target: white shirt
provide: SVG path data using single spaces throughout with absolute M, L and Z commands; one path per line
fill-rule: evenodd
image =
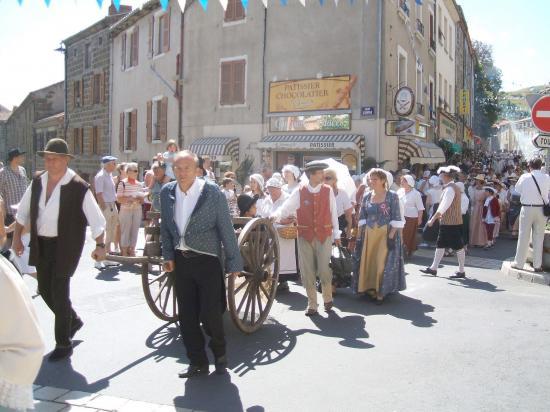
M 469 199 L 465 193 L 461 193 L 461 214 L 463 215 L 467 213 L 469 206 Z
M 404 205 L 404 216 L 410 218 L 418 218 L 419 212 L 425 210 L 420 192 L 414 188 L 407 193 L 404 188 L 400 188 L 397 193 L 399 197 L 402 201 Z
M 521 196 L 520 200 L 522 205 L 542 205 L 544 198 L 544 202 L 548 203 L 550 188 L 550 176 L 547 175 L 538 170 L 532 171 L 534 172 L 522 174 L 515 186 L 515 189 Z M 533 179 L 531 176 L 535 177 L 542 193 L 542 199 Z
M 484 220 L 487 224 L 494 224 L 495 222 L 494 217 L 492 214 L 490 206 L 490 202 L 494 199 L 494 196 L 491 196 L 487 198 L 484 203 L 484 207 L 487 207 L 487 212 L 486 216 Z
M 180 234 L 180 242 L 177 249 L 186 250 L 189 248 L 185 245 L 184 237 L 187 226 L 192 213 L 196 206 L 198 200 L 205 184 L 205 180 L 196 178 L 195 180 L 187 192 L 183 192 L 179 186 L 179 184 L 176 184 L 176 198 L 174 214 L 174 220 Z
M 451 187 L 451 183 L 455 183 L 453 182 L 448 183 L 450 184 L 445 185 L 443 190 L 442 197 L 437 210 L 436 213 L 438 213 L 438 212 L 442 215 L 448 210 L 452 203 L 454 199 L 455 195 L 455 191 L 453 187 Z
M 37 228 L 38 236 L 51 237 L 58 237 L 58 224 L 60 200 L 60 187 L 69 183 L 76 174 L 72 169 L 67 169 L 66 173 L 60 180 L 53 190 L 47 203 L 46 198 L 48 176 L 47 172 L 41 175 L 42 190 L 39 201 L 39 208 L 37 222 Z M 106 224 L 105 219 L 99 207 L 90 190 L 86 192 L 82 206 L 82 210 L 86 218 L 91 229 L 92 238 L 96 238 L 104 232 Z M 16 217 L 17 222 L 23 226 L 30 224 L 31 185 L 29 185 L 21 201 Z
M 352 204 L 350 198 L 347 193 L 343 189 L 339 189 L 337 195 L 335 195 L 336 204 L 337 216 L 339 217 L 343 215 L 347 210 L 352 208 Z
M 300 206 L 300 190 L 294 190 L 279 210 L 272 215 L 277 220 L 295 215 L 297 210 Z M 331 187 L 329 196 L 330 198 L 330 203 L 331 221 L 333 229 L 333 239 L 339 239 L 341 232 L 339 227 L 336 202 L 334 194 Z M 320 184 L 314 189 L 309 183 L 306 188 L 311 193 L 319 193 L 323 184 Z
M 285 192 L 282 192 L 280 197 L 274 202 L 273 201 L 271 197 L 272 196 L 267 197 L 264 202 L 262 214 L 263 217 L 268 217 L 272 215 L 278 211 L 281 208 L 285 201 L 289 196 L 289 194 Z

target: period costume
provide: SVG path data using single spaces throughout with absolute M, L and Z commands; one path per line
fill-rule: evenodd
M 405 176 L 411 188 L 408 192 L 403 188 L 398 190 L 397 194 L 404 206 L 404 213 L 405 225 L 403 231 L 403 241 L 406 252 L 409 256 L 415 251 L 417 250 L 417 241 L 416 241 L 419 217 L 419 213 L 421 217 L 424 210 L 425 210 L 421 193 L 413 188 L 414 180 L 409 174 Z
M 470 245 L 481 247 L 486 245 L 487 241 L 487 233 L 482 221 L 483 208 L 486 196 L 484 188 L 476 188 L 476 187 L 471 190 L 470 202 L 471 201 L 470 230 Z M 475 180 L 484 181 L 484 175 L 478 175 Z
M 282 188 L 283 191 L 290 195 L 293 191 L 299 187 L 300 170 L 297 166 L 293 165 L 287 164 L 282 169 L 283 176 L 286 171 L 293 173 L 295 179 L 293 183 L 289 184 L 288 183 L 283 185 Z
M 84 245 L 87 225 L 90 226 L 92 238 L 97 239 L 105 230 L 105 219 L 87 184 L 72 169 L 67 169 L 65 174 L 57 184 L 46 203 L 46 195 L 48 180 L 48 171 L 35 177 L 21 200 L 16 217 L 17 222 L 22 226 L 30 225 L 30 249 L 29 264 L 36 267 L 39 293 L 55 316 L 55 330 L 56 348 L 49 360 L 58 360 L 57 356 L 67 357 L 72 353 L 72 338 L 83 323 L 74 310 L 69 295 L 71 277 L 77 269 Z M 44 152 L 37 152 L 41 154 L 47 153 L 68 155 L 67 143 L 61 139 L 52 139 L 48 143 Z
M 484 189 L 492 194 L 487 197 L 484 203 L 483 212 L 483 220 L 487 234 L 488 242 L 486 248 L 492 246 L 494 239 L 495 227 L 498 219 L 500 219 L 500 205 L 498 200 L 495 196 L 495 190 L 489 186 Z
M 376 203 L 371 202 L 373 192 L 367 192 L 362 201 L 358 224 L 360 234 L 356 243 L 355 254 L 356 267 L 353 287 L 357 293 L 374 292 L 383 297 L 389 294 L 404 290 L 406 286 L 401 236 L 398 229 L 395 235 L 395 246 L 388 248 L 388 234 L 391 228 L 403 228 L 404 224 L 401 214 L 400 200 L 395 192 L 387 191 L 384 202 Z
M 210 338 L 209 345 L 215 357 L 216 371 L 221 368 L 225 371 L 226 359 L 226 346 L 222 316 L 226 308 L 224 273 L 242 272 L 243 264 L 238 247 L 227 202 L 217 185 L 205 179 L 196 178 L 187 192 L 183 192 L 177 182 L 171 182 L 165 185 L 161 192 L 161 232 L 163 244 L 162 250 L 164 261 L 175 261 L 175 289 L 177 297 L 179 324 L 190 365 L 190 370 L 179 377 L 190 377 L 193 371 L 207 372 L 209 363 L 205 347 L 204 331 Z

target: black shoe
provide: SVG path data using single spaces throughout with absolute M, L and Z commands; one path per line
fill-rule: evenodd
M 72 324 L 71 329 L 70 337 L 73 338 L 78 331 L 79 330 L 81 329 L 84 323 L 83 322 L 80 318 L 75 319 L 77 320 L 73 320 Z
M 209 373 L 209 366 L 207 365 L 199 365 L 201 366 L 194 365 L 190 365 L 188 369 L 185 371 L 181 372 L 178 374 L 179 378 L 190 378 L 195 376 L 204 375 Z
M 226 356 L 222 356 L 222 357 L 216 359 L 215 362 L 215 373 L 219 375 L 222 375 L 226 373 L 227 364 L 227 360 Z
M 433 270 L 432 269 L 428 267 L 429 268 L 419 270 L 423 273 L 428 274 L 435 276 L 437 276 L 437 271 Z
M 455 272 L 455 274 L 451 276 L 450 275 L 450 279 L 459 279 L 464 278 L 466 277 L 465 272 Z
M 53 362 L 62 360 L 71 356 L 73 352 L 73 350 L 72 346 L 68 346 L 70 347 L 56 347 L 51 353 L 48 358 L 49 361 Z
M 287 281 L 280 281 L 277 287 L 277 292 L 284 292 L 289 291 L 289 286 Z

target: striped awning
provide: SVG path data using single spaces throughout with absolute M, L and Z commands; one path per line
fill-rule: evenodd
M 400 137 L 398 145 L 400 163 L 409 163 L 410 165 L 419 164 L 432 164 L 445 163 L 446 161 L 444 153 L 440 147 L 433 143 L 427 142 L 417 139 L 411 139 Z
M 323 150 L 328 151 L 336 149 L 348 149 L 359 150 L 363 156 L 365 152 L 365 139 L 364 135 L 350 134 L 313 135 L 309 134 L 300 134 L 298 135 L 270 135 L 266 136 L 258 143 L 258 147 L 265 149 L 288 150 L 298 149 L 299 150 Z
M 239 161 L 239 138 L 233 137 L 202 137 L 194 140 L 190 146 L 190 150 L 199 156 L 203 156 L 207 155 L 211 157 L 230 156 L 232 160 Z

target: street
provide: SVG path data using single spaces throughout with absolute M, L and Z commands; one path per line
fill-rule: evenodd
M 436 411 L 499 411 L 503 410 L 546 411 L 550 400 L 550 357 L 546 343 L 550 341 L 550 288 L 503 276 L 499 270 L 502 261 L 514 254 L 515 241 L 502 239 L 492 251 L 474 250 L 467 258 L 467 279 L 459 281 L 447 279 L 456 270 L 456 258 L 445 259 L 436 279 L 418 271 L 431 262 L 431 250 L 422 250 L 406 265 L 408 289 L 378 306 L 343 289 L 336 294 L 334 313 L 311 318 L 304 317 L 306 298 L 302 287 L 292 283 L 290 292 L 279 294 L 266 324 L 257 332 L 248 336 L 240 333 L 225 316 L 230 374 L 225 376 L 212 375 L 184 381 L 176 375 L 188 365 L 175 325 L 167 325 L 153 316 L 144 300 L 137 268 L 127 266 L 97 272 L 89 255 L 93 244 L 88 239 L 82 260 L 72 283 L 72 302 L 85 324 L 75 337 L 75 349 L 71 361 L 52 363 L 45 361 L 36 382 L 36 398 L 43 386 L 103 395 L 115 402 L 123 397 L 127 410 L 175 410 L 234 411 Z M 38 296 L 35 302 L 49 352 L 54 348 L 53 315 Z M 37 401 L 37 410 L 59 410 L 64 404 Z M 35 290 L 35 280 L 25 278 L 30 290 Z M 127 400 L 139 401 L 130 406 Z

